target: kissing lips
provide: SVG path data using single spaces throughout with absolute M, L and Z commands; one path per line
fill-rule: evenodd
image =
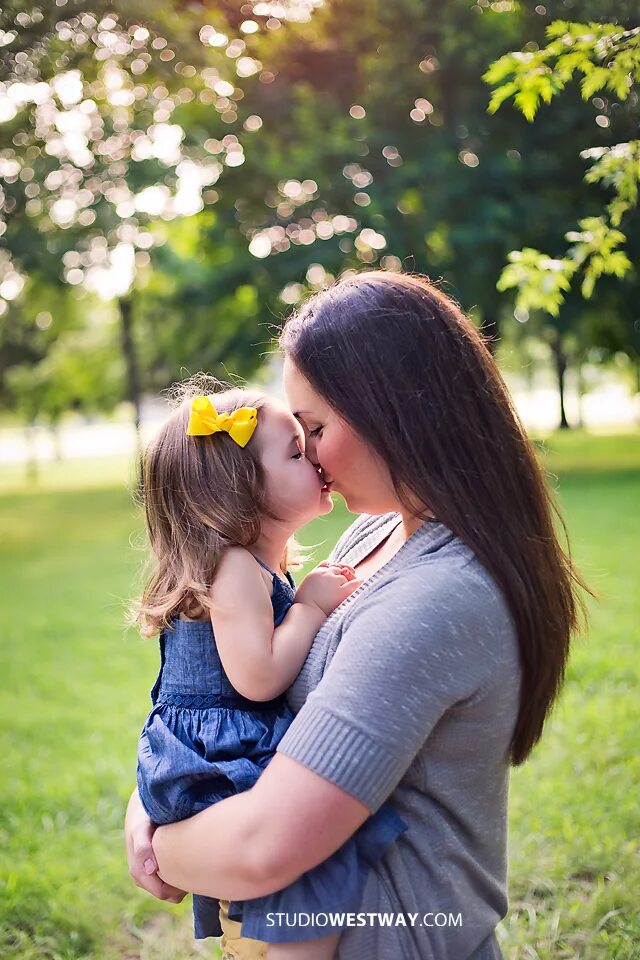
M 329 480 L 321 471 L 320 476 L 322 483 L 321 493 L 330 493 L 333 487 L 333 481 Z

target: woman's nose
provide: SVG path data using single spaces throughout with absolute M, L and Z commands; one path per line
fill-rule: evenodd
M 316 447 L 315 440 L 307 437 L 305 452 L 306 456 L 314 466 L 318 469 L 320 468 L 317 457 Z

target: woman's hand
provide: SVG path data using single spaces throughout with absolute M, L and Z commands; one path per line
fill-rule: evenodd
M 141 803 L 136 789 L 132 795 L 128 804 L 124 827 L 129 869 L 130 874 L 136 885 L 161 900 L 178 903 L 184 899 L 186 893 L 164 882 L 157 873 L 158 867 L 152 847 L 152 841 L 155 825 L 148 817 Z

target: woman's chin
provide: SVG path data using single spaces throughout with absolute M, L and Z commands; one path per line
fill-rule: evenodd
M 325 515 L 331 512 L 334 507 L 334 503 L 330 493 L 323 493 L 321 496 L 321 515 Z

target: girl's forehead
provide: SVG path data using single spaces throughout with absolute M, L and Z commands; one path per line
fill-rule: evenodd
M 301 430 L 300 426 L 286 405 L 276 400 L 270 400 L 260 410 L 258 416 L 258 426 L 257 435 L 262 443 L 285 442 L 290 442 Z

